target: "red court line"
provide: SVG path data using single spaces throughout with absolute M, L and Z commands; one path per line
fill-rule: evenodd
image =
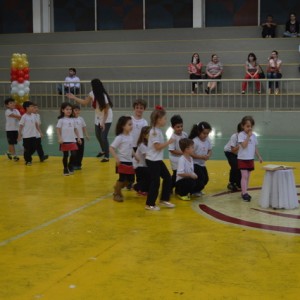
M 199 205 L 200 210 L 217 219 L 222 221 L 234 224 L 239 225 L 255 228 L 281 232 L 300 234 L 300 228 L 296 228 L 280 226 L 269 225 L 265 224 L 261 224 L 254 222 L 242 220 L 237 218 L 226 215 L 215 210 L 203 204 Z
M 274 212 L 262 210 L 261 209 L 251 208 L 253 210 L 264 213 L 272 215 L 280 216 L 282 217 L 296 219 L 300 219 L 300 215 L 286 214 L 284 213 Z

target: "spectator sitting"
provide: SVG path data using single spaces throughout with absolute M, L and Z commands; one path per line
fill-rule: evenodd
M 245 64 L 245 70 L 246 72 L 245 79 L 259 79 L 260 77 L 259 73 L 260 71 L 260 67 L 257 61 L 256 55 L 253 53 L 249 53 L 248 58 Z M 242 84 L 242 94 L 246 94 L 245 93 L 247 86 L 247 81 L 244 81 Z M 261 93 L 260 88 L 260 83 L 259 81 L 255 81 L 256 89 L 259 95 Z
M 290 15 L 290 19 L 289 20 L 286 24 L 285 32 L 284 32 L 283 36 L 286 37 L 298 37 L 300 36 L 299 29 L 299 23 L 296 19 L 296 17 L 295 13 L 291 13 Z
M 191 62 L 188 66 L 188 71 L 190 75 L 189 78 L 192 79 L 202 79 L 201 72 L 202 67 L 202 63 L 200 61 L 199 55 L 198 53 L 194 53 L 192 57 Z M 198 86 L 197 82 L 192 82 L 192 93 L 195 93 L 195 90 Z
M 222 63 L 220 63 L 217 55 L 215 54 L 214 53 L 211 57 L 211 61 L 207 64 L 206 69 L 206 75 L 207 79 L 221 79 L 223 71 L 223 67 Z M 217 87 L 217 82 L 215 81 L 209 81 L 206 89 L 205 90 L 206 93 L 208 94 Z
M 273 50 L 270 59 L 269 57 L 269 62 L 267 68 L 267 78 L 270 79 L 278 78 L 278 79 L 282 78 L 281 69 L 282 62 L 279 58 L 278 60 L 278 53 L 275 49 L 274 52 Z M 279 82 L 277 81 L 275 81 L 275 94 L 278 95 L 279 93 Z M 272 88 L 273 82 L 269 81 L 269 91 L 268 91 L 271 95 L 272 91 Z
M 65 79 L 64 88 L 64 94 L 69 93 L 75 94 L 79 94 L 80 92 L 80 81 L 79 77 L 76 76 L 76 69 L 74 68 L 69 68 L 69 77 L 68 75 Z M 60 95 L 62 94 L 62 84 L 59 84 L 57 88 Z
M 261 24 L 261 25 L 263 29 L 262 32 L 262 37 L 265 38 L 273 38 L 275 37 L 275 33 L 277 24 L 273 21 L 273 17 L 272 15 L 268 15 L 266 20 L 267 21 Z

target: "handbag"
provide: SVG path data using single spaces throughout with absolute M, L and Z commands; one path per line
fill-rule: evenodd
M 261 67 L 261 66 L 258 67 L 260 68 L 259 77 L 260 79 L 264 79 L 265 78 L 265 74 L 262 68 Z

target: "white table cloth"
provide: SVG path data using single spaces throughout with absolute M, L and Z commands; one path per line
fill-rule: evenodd
M 264 209 L 269 207 L 276 208 L 293 209 L 299 207 L 297 192 L 292 168 L 286 170 L 266 171 L 263 185 L 261 193 L 261 197 L 259 203 Z

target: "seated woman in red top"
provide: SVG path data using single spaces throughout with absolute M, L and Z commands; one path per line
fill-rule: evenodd
M 259 79 L 260 77 L 260 67 L 257 61 L 256 55 L 253 53 L 249 53 L 248 58 L 245 64 L 245 69 L 246 73 L 245 75 L 245 79 Z M 247 81 L 244 81 L 242 84 L 242 94 L 245 94 L 245 92 L 247 88 Z M 261 93 L 260 88 L 260 83 L 259 81 L 255 81 L 256 91 L 257 89 L 258 94 L 260 94 Z
M 201 72 L 202 67 L 202 63 L 200 62 L 200 58 L 198 53 L 194 53 L 192 57 L 191 62 L 188 66 L 188 71 L 190 75 L 190 79 L 202 79 Z M 195 91 L 198 85 L 197 82 L 192 82 L 192 93 L 195 93 Z

